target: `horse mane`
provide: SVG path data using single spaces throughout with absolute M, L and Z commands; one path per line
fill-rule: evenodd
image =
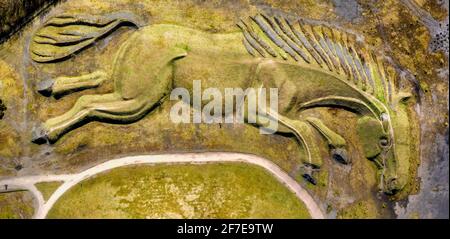
M 265 13 L 260 13 L 247 19 L 241 19 L 237 25 L 242 30 L 244 37 L 244 44 L 248 52 L 255 57 L 265 57 L 280 58 L 287 61 L 293 61 L 303 64 L 315 65 L 327 71 L 335 73 L 342 76 L 347 80 L 349 84 L 364 92 L 372 95 L 386 102 L 391 102 L 394 89 L 394 81 L 398 75 L 395 68 L 393 67 L 381 56 L 368 49 L 358 42 L 355 35 L 322 25 L 318 25 L 306 24 L 304 20 L 300 18 L 294 19 L 279 15 L 271 16 Z

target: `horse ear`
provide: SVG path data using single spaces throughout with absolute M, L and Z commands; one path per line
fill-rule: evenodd
M 398 91 L 395 95 L 395 104 L 401 104 L 406 105 L 416 100 L 420 101 L 420 92 L 421 87 L 419 82 L 414 77 L 401 74 L 400 77 L 400 85 L 403 87 L 400 87 Z

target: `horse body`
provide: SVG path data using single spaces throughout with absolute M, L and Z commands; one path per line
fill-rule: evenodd
M 366 96 L 343 80 L 340 75 L 306 64 L 300 64 L 280 59 L 264 59 L 251 57 L 242 44 L 243 38 L 242 34 L 212 34 L 184 27 L 161 24 L 146 27 L 136 32 L 120 50 L 116 59 L 114 71 L 112 78 L 115 82 L 115 92 L 125 100 L 136 100 L 148 108 L 160 101 L 174 88 L 186 88 L 193 95 L 193 80 L 200 80 L 204 88 L 216 88 L 224 94 L 225 88 L 277 88 L 279 92 L 279 117 L 286 117 L 281 121 L 281 126 L 278 132 L 291 133 L 295 132 L 309 152 L 304 162 L 318 168 L 323 164 L 317 148 L 313 145 L 307 145 L 306 141 L 314 141 L 314 134 L 304 120 L 298 119 L 298 114 L 303 104 L 320 99 L 324 99 L 338 95 L 344 98 L 358 99 L 362 102 L 370 103 Z M 341 155 L 343 160 L 349 160 L 346 155 Z M 208 100 L 203 100 L 202 105 L 208 104 Z M 344 145 L 332 145 L 339 148 Z M 333 105 L 340 105 L 337 100 Z M 134 115 L 129 121 L 135 120 Z
M 341 76 L 307 64 L 301 65 L 295 62 L 288 62 L 282 59 L 264 59 L 251 57 L 242 44 L 243 38 L 241 33 L 219 34 L 212 34 L 189 28 L 172 25 L 161 24 L 146 27 L 138 31 L 121 47 L 115 61 L 114 71 L 112 78 L 115 83 L 115 92 L 121 95 L 124 100 L 145 96 L 152 97 L 156 94 L 152 89 L 163 82 L 164 88 L 168 91 L 178 87 L 188 89 L 192 96 L 193 80 L 200 80 L 203 88 L 216 88 L 223 92 L 225 88 L 254 88 L 262 86 L 266 88 L 278 88 L 281 99 L 279 106 L 280 112 L 284 114 L 293 113 L 304 103 L 327 97 L 338 95 L 342 97 L 357 99 L 368 104 L 372 103 L 366 96 L 343 80 Z M 165 66 L 171 73 L 163 77 Z M 157 67 L 154 62 L 158 62 Z
M 70 110 L 62 115 L 49 119 L 35 132 L 34 141 L 55 141 L 67 132 L 86 120 L 115 121 L 123 123 L 131 123 L 143 117 L 157 105 L 163 102 L 174 88 L 185 88 L 192 94 L 194 80 L 200 80 L 203 88 L 215 88 L 224 93 L 225 88 L 278 88 L 278 112 L 264 119 L 278 121 L 280 125 L 276 132 L 291 133 L 298 138 L 306 152 L 304 163 L 307 170 L 305 174 L 310 178 L 312 168 L 320 168 L 323 160 L 315 143 L 315 130 L 327 140 L 333 157 L 344 164 L 351 163 L 346 151 L 346 141 L 317 118 L 302 118 L 300 113 L 307 108 L 330 106 L 344 107 L 360 114 L 365 119 L 359 121 L 363 128 L 375 129 L 368 147 L 367 157 L 373 159 L 379 156 L 390 157 L 388 174 L 384 175 L 389 183 L 384 186 L 387 193 L 402 187 L 406 182 L 397 183 L 399 163 L 394 160 L 395 156 L 384 153 L 393 148 L 393 127 L 390 120 L 394 112 L 388 108 L 383 100 L 390 97 L 385 80 L 380 68 L 368 63 L 345 43 L 334 43 L 324 35 L 318 37 L 315 30 L 303 31 L 306 37 L 300 35 L 301 30 L 296 31 L 293 26 L 280 23 L 278 18 L 273 21 L 264 16 L 266 20 L 254 19 L 256 29 L 246 22 L 240 25 L 243 32 L 223 34 L 213 34 L 185 27 L 166 24 L 150 25 L 139 29 L 120 47 L 114 60 L 114 67 L 112 73 L 95 72 L 87 76 L 67 78 L 57 78 L 49 84 L 44 84 L 44 90 L 55 94 L 66 91 L 99 86 L 103 80 L 110 79 L 114 81 L 114 92 L 103 95 L 83 95 Z M 37 62 L 58 59 L 37 51 L 32 51 Z M 111 28 L 110 24 L 118 24 L 106 17 L 104 23 L 104 28 Z M 385 157 L 377 163 L 383 168 L 387 165 Z M 261 119 L 255 123 L 262 127 L 266 126 Z M 301 40 L 307 50 L 298 48 Z M 59 59 L 68 53 L 57 54 Z M 409 148 L 409 142 L 402 145 Z M 206 104 L 208 99 L 201 103 Z

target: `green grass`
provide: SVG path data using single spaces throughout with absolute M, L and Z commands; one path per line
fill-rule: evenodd
M 337 215 L 338 220 L 339 219 L 356 219 L 354 218 L 361 219 L 374 219 L 378 217 L 377 210 L 374 202 L 368 201 L 360 201 L 355 203 L 354 203 L 346 208 L 339 211 Z
M 22 191 L 18 192 L 4 193 L 0 194 L 0 219 L 24 219 L 31 218 L 33 213 L 33 199 L 29 192 Z
M 35 184 L 35 185 L 40 192 L 41 192 L 43 196 L 45 201 L 47 201 L 53 193 L 62 183 L 61 181 L 58 181 L 54 182 L 44 182 Z
M 260 167 L 241 163 L 218 163 L 216 164 L 192 165 L 170 165 L 138 166 L 118 168 L 85 181 L 72 188 L 57 202 L 49 213 L 48 218 L 306 218 L 310 217 L 304 204 L 291 192 L 271 175 Z

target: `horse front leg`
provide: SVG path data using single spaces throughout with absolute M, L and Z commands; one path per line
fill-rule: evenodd
M 312 173 L 318 170 L 322 167 L 323 161 L 318 147 L 316 143 L 316 137 L 312 129 L 308 123 L 302 120 L 292 119 L 282 115 L 278 114 L 276 115 L 272 115 L 271 118 L 277 119 L 279 124 L 281 124 L 286 129 L 285 133 L 292 133 L 296 137 L 298 141 L 302 146 L 306 153 L 306 159 L 303 160 L 303 170 L 302 175 L 306 180 L 315 185 L 318 184 Z M 277 132 L 283 132 L 282 130 Z
M 95 71 L 95 72 L 79 76 L 65 76 L 59 77 L 52 79 L 45 80 L 39 83 L 37 87 L 38 92 L 46 96 L 56 96 L 65 94 L 70 92 L 92 88 L 100 86 L 107 78 L 107 74 L 102 71 Z
M 256 114 L 247 110 L 245 106 L 244 113 L 245 122 L 249 122 L 249 119 L 256 119 L 256 122 L 250 122 L 256 125 L 271 130 L 269 132 L 293 134 L 304 150 L 306 157 L 302 160 L 303 164 L 302 168 L 303 170 L 302 175 L 306 180 L 315 185 L 317 182 L 313 176 L 313 172 L 319 170 L 323 163 L 318 146 L 314 142 L 316 141 L 316 137 L 310 125 L 304 121 L 295 119 L 291 119 L 277 113 L 275 114 L 268 110 L 264 111 L 268 115 L 260 114 Z M 253 104 L 250 100 L 248 103 Z
M 262 110 L 266 114 L 251 115 L 255 113 L 244 110 L 246 120 L 256 118 L 256 125 L 267 128 L 272 132 L 287 133 L 294 135 L 305 152 L 306 157 L 302 159 L 303 167 L 302 176 L 308 181 L 313 184 L 317 183 L 312 174 L 315 171 L 319 170 L 323 163 L 319 148 L 318 148 L 316 135 L 311 125 L 306 121 L 298 119 L 292 119 L 283 115 L 278 112 L 274 112 L 267 106 L 271 104 L 267 101 L 264 107 L 258 103 L 254 97 L 247 97 L 245 103 L 249 105 L 258 105 L 258 111 Z M 297 93 L 295 84 L 291 81 L 284 68 L 280 67 L 276 62 L 269 60 L 259 64 L 255 73 L 257 84 L 261 84 L 261 87 L 272 88 L 277 88 L 279 93 L 278 102 L 278 108 L 285 113 L 289 112 L 291 101 Z
M 327 127 L 321 120 L 313 117 L 307 117 L 306 120 L 309 123 L 326 139 L 329 146 L 332 158 L 339 162 L 343 164 L 349 164 L 351 161 L 346 149 L 346 140 L 341 136 L 332 130 Z

